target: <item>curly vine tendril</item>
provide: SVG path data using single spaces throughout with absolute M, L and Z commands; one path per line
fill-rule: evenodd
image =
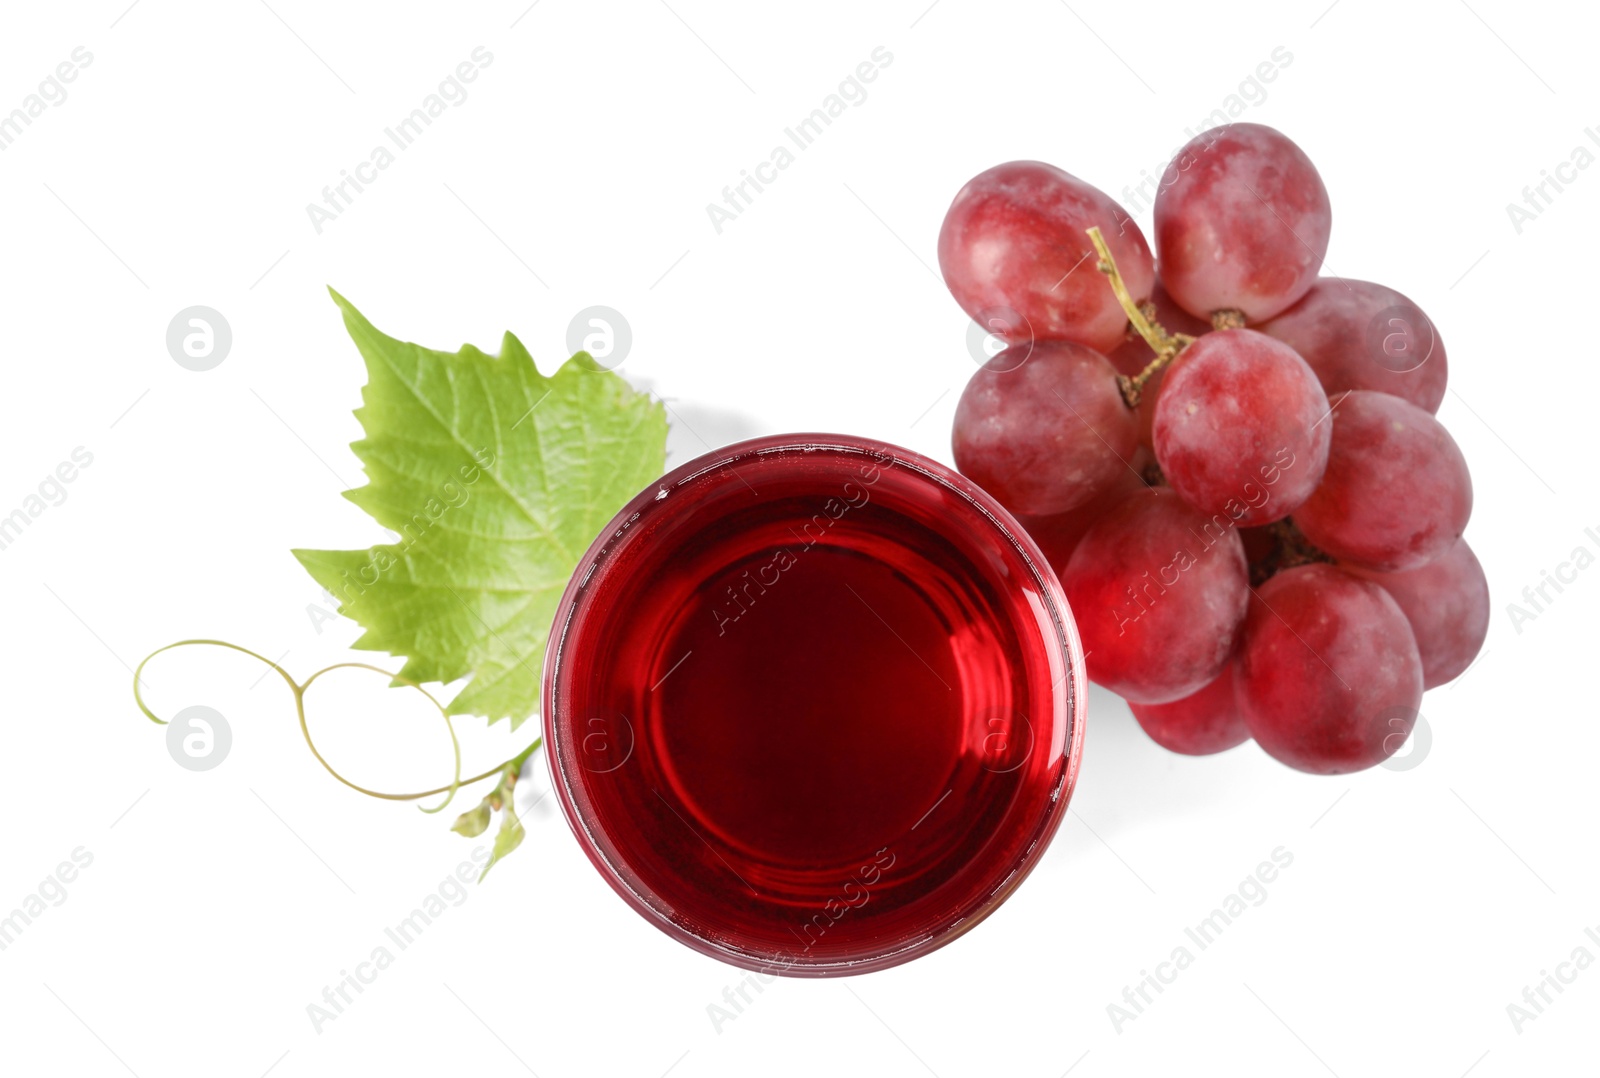
M 167 721 L 157 716 L 143 701 L 141 687 L 141 673 L 150 661 L 164 652 L 187 646 L 213 646 L 240 652 L 266 665 L 283 679 L 293 695 L 300 731 L 313 756 L 332 777 L 349 788 L 372 798 L 395 801 L 411 801 L 442 794 L 445 800 L 431 808 L 418 806 L 425 813 L 437 813 L 449 805 L 460 787 L 502 775 L 507 768 L 518 769 L 541 746 L 542 738 L 537 738 L 518 755 L 478 775 L 463 779 L 461 775 L 461 750 L 452 717 L 444 705 L 418 683 L 370 664 L 351 662 L 339 663 L 318 670 L 301 683 L 275 662 L 249 649 L 224 641 L 212 639 L 187 639 L 169 644 L 147 655 L 134 671 L 133 686 L 135 702 L 144 715 L 157 725 L 167 725 Z M 305 709 L 305 695 L 318 678 L 333 671 L 347 668 L 371 671 L 417 691 L 439 711 L 451 739 L 454 761 L 451 783 L 447 785 L 416 793 L 396 793 L 372 790 L 351 781 L 334 768 L 318 749 L 310 732 Z

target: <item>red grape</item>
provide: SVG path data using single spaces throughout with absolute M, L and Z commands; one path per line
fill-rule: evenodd
M 1328 401 L 1313 372 L 1289 346 L 1250 329 L 1232 329 L 1209 333 L 1184 349 L 1166 370 L 1154 414 L 1152 431 L 1155 454 L 1168 483 L 1192 505 L 1209 513 L 1226 513 L 1241 525 L 1256 526 L 1286 517 L 1311 495 L 1323 473 L 1329 451 Z
M 1011 344 L 1026 339 L 1075 341 L 1104 352 L 1123 342 L 1127 318 L 1101 274 L 1086 229 L 1097 225 L 1105 236 L 1129 290 L 1137 301 L 1149 295 L 1154 279 L 1153 260 L 1145 237 L 1124 210 L 1103 192 L 1057 168 L 1039 162 L 1021 161 L 995 166 L 972 179 L 959 191 L 946 215 L 939 238 L 938 257 L 944 278 L 957 303 L 976 320 L 996 308 L 1010 308 L 1021 321 L 1002 315 L 995 331 Z
M 1457 678 L 1474 660 L 1485 641 L 1490 615 L 1489 591 L 1483 569 L 1464 539 L 1458 539 L 1445 553 L 1417 569 L 1395 573 L 1383 573 L 1351 567 L 1347 570 L 1381 585 L 1395 599 L 1411 625 L 1421 657 L 1425 690 L 1436 687 Z
M 1158 744 L 1172 752 L 1189 755 L 1206 755 L 1221 752 L 1249 740 L 1250 734 L 1236 705 L 1233 672 L 1230 665 L 1213 681 L 1190 696 L 1164 704 L 1130 704 L 1131 711 L 1145 732 Z
M 1337 399 L 1331 419 L 1332 439 L 1322 483 L 1294 514 L 1294 522 L 1311 542 L 1337 560 L 1389 572 L 1417 568 L 1444 553 L 1463 532 L 1472 508 L 1472 485 L 1465 460 L 1453 439 L 1435 418 L 1409 402 L 1384 393 L 1357 390 Z
M 1403 294 L 1378 284 L 1349 279 L 1321 278 L 1297 304 L 1256 328 L 1290 345 L 1308 362 L 1330 397 L 1347 390 L 1376 390 L 1398 396 L 1433 414 L 1444 397 L 1447 377 L 1446 352 L 1432 321 Z
M 958 469 L 1016 514 L 1034 515 L 1058 514 L 1087 502 L 1124 473 L 1137 444 L 1137 419 L 1122 397 L 1107 357 L 1085 346 L 1062 341 L 1015 344 L 997 354 L 973 376 L 957 405 L 952 444 Z
M 1168 488 L 1154 488 L 1130 495 L 1114 506 L 1082 537 L 1060 578 L 1082 637 L 1089 678 L 1133 702 L 1164 703 L 1191 695 L 1218 676 L 1230 656 L 1248 601 L 1247 567 L 1237 529 L 1194 510 Z
M 1422 661 L 1410 627 L 1397 602 L 1380 586 L 1321 562 L 1281 571 L 1262 586 L 1250 607 L 1235 673 L 1237 703 L 1252 736 L 1269 755 L 1297 769 L 1318 774 L 1348 773 L 1378 764 L 1400 748 L 1414 724 L 1423 689 Z
M 989 169 L 963 187 L 945 217 L 938 245 L 943 278 L 964 310 L 1008 345 L 972 379 L 958 406 L 953 439 L 957 465 L 1016 514 L 1061 580 L 1082 638 L 1088 678 L 1124 697 L 1147 735 L 1174 753 L 1218 753 L 1254 737 L 1271 756 L 1316 774 L 1349 772 L 1385 761 L 1410 737 L 1423 691 L 1458 676 L 1478 656 L 1487 632 L 1490 600 L 1483 570 L 1461 537 L 1472 508 L 1471 480 L 1459 448 L 1435 418 L 1448 378 L 1446 351 L 1431 321 L 1405 295 L 1375 283 L 1320 276 L 1331 232 L 1331 205 L 1322 179 L 1304 152 L 1283 134 L 1259 124 L 1229 123 L 1192 138 L 1163 173 L 1154 203 L 1156 263 L 1141 234 L 1114 199 L 1053 166 L 1023 160 Z M 1142 336 L 1133 329 L 1135 304 L 1159 329 Z
M 1191 313 L 1205 318 L 1217 310 L 1238 309 L 1252 322 L 1271 318 L 1297 301 L 1313 284 L 1327 249 L 1331 225 L 1331 211 L 1327 192 L 1314 166 L 1296 144 L 1272 128 L 1251 123 L 1236 123 L 1195 136 L 1178 154 L 1163 175 L 1154 206 L 1155 233 L 1163 281 L 1175 300 Z

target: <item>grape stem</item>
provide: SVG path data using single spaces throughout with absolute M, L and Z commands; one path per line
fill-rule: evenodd
M 1191 335 L 1170 333 L 1153 318 L 1153 307 L 1148 315 L 1130 294 L 1100 229 L 1096 226 L 1088 228 L 1087 233 L 1099 257 L 1097 268 L 1107 276 L 1110 285 L 1132 326 L 1156 354 L 1154 358 L 1138 373 L 1132 376 L 1119 376 L 1118 383 L 1127 406 L 1134 409 L 1138 406 L 1144 386 L 1158 373 L 1166 367 L 1181 350 L 1196 339 Z
M 1312 543 L 1294 523 L 1291 517 L 1273 522 L 1270 526 L 1273 535 L 1279 545 L 1279 559 L 1276 568 L 1280 570 L 1313 563 L 1334 563 L 1334 559 Z
M 1334 563 L 1334 559 L 1310 542 L 1293 522 L 1292 518 L 1284 518 L 1267 526 L 1273 541 L 1271 549 L 1259 560 L 1251 563 L 1249 567 L 1251 587 L 1259 587 L 1276 574 L 1285 570 L 1312 563 Z

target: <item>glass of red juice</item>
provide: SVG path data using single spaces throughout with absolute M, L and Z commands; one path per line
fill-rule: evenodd
M 825 976 L 883 969 L 936 949 L 976 925 L 1013 891 L 1042 854 L 1066 810 L 1082 751 L 1086 683 L 1080 644 L 1060 586 L 1033 542 L 998 504 L 960 474 L 907 450 L 864 438 L 807 434 L 754 439 L 715 451 L 678 468 L 635 497 L 590 547 L 561 600 L 546 655 L 543 714 L 553 782 L 567 820 L 598 871 L 631 906 L 678 941 L 734 965 L 770 974 Z

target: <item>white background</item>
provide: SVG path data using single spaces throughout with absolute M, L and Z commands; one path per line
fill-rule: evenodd
M 94 55 L 69 92 L 0 154 L 0 322 L 5 347 L 0 515 L 11 512 L 79 445 L 95 460 L 0 558 L 6 684 L 0 782 L 6 813 L 0 913 L 23 901 L 78 846 L 94 861 L 0 956 L 0 1068 L 17 1073 L 180 1075 L 506 1073 L 630 1075 L 1005 1074 L 1525 1075 L 1593 1073 L 1600 967 L 1590 968 L 1518 1033 L 1506 1007 L 1600 929 L 1593 669 L 1600 570 L 1586 570 L 1532 620 L 1514 623 L 1507 606 L 1581 546 L 1600 553 L 1592 444 L 1597 383 L 1591 324 L 1600 169 L 1589 169 L 1518 235 L 1505 211 L 1596 124 L 1592 14 L 1508 0 L 1170 5 L 1044 0 L 744 5 L 707 0 L 422 4 L 113 2 L 7 5 L 0 40 L 0 111 L 14 107 L 79 44 Z M 1495 608 L 1485 655 L 1458 683 L 1425 698 L 1432 747 L 1417 767 L 1329 779 L 1292 773 L 1249 745 L 1212 759 L 1178 759 L 1143 738 L 1119 699 L 1094 691 L 1082 783 L 1055 843 L 1020 893 L 978 930 L 912 965 L 847 981 L 778 983 L 718 1032 L 706 1010 L 740 974 L 675 944 L 627 909 L 589 866 L 548 798 L 531 812 L 529 840 L 318 1033 L 305 1009 L 448 875 L 471 847 L 439 818 L 353 795 L 319 771 L 299 740 L 287 691 L 245 658 L 193 650 L 151 665 L 152 704 L 165 714 L 203 702 L 229 717 L 233 753 L 210 773 L 181 770 L 130 700 L 129 664 L 171 639 L 220 635 L 282 659 L 297 674 L 349 657 L 354 625 L 313 619 L 322 598 L 287 549 L 368 545 L 383 534 L 338 492 L 363 480 L 349 444 L 364 371 L 322 287 L 334 284 L 391 334 L 447 348 L 516 330 L 549 372 L 562 360 L 568 319 L 592 303 L 624 311 L 635 339 L 621 372 L 674 404 L 674 460 L 737 437 L 810 428 L 878 436 L 948 460 L 948 423 L 971 364 L 962 315 L 931 268 L 944 207 L 971 174 L 1015 157 L 1047 159 L 1120 197 L 1281 45 L 1293 60 L 1242 117 L 1282 128 L 1318 163 L 1335 205 L 1329 271 L 1397 286 L 1430 312 L 1450 347 L 1451 389 L 1440 411 L 1473 466 L 1477 500 L 1469 537 L 1487 569 Z M 408 693 L 352 677 L 312 705 L 330 754 L 357 776 L 398 789 L 446 770 L 447 742 Z M 319 235 L 304 210 L 480 44 L 495 56 L 469 93 Z M 881 44 L 894 60 L 851 110 L 719 236 L 704 211 Z M 1294 864 L 1136 1020 L 1116 1029 L 1106 1009 L 1280 845 Z M 164 346 L 168 320 L 195 303 L 223 312 L 235 343 L 215 371 L 182 370 Z M 469 768 L 508 756 L 531 731 L 464 721 Z

